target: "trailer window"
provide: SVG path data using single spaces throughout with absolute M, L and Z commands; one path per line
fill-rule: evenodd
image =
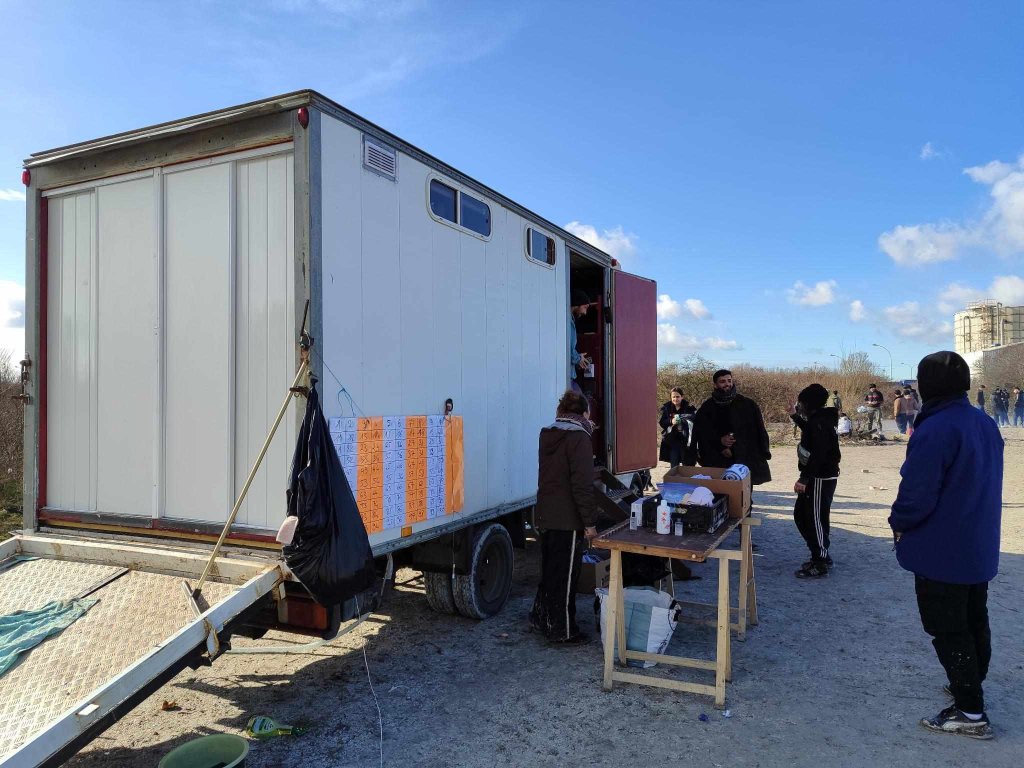
M 457 224 L 456 207 L 456 190 L 436 180 L 431 180 L 430 185 L 430 203 L 431 211 L 437 216 Z
M 484 236 L 490 236 L 491 230 L 490 207 L 481 201 L 460 192 L 460 212 L 459 223 L 464 227 Z
M 556 260 L 556 248 L 554 239 L 549 237 L 543 233 L 531 228 L 527 229 L 527 255 L 532 259 L 539 262 L 550 265 L 554 265 Z

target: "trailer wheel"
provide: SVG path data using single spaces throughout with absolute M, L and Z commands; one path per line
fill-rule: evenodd
M 453 584 L 453 596 L 459 612 L 466 617 L 480 619 L 488 618 L 498 613 L 507 601 L 511 589 L 514 560 L 512 541 L 507 529 L 501 523 L 492 523 L 478 530 L 474 538 L 470 572 L 466 575 L 456 575 Z
M 426 598 L 429 606 L 436 612 L 443 614 L 454 614 L 458 612 L 453 595 L 452 578 L 451 573 L 444 573 L 424 572 L 424 578 Z

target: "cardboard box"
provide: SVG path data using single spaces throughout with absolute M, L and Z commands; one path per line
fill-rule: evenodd
M 748 513 L 751 507 L 751 499 L 752 487 L 749 473 L 745 480 L 737 481 L 721 480 L 726 469 L 718 468 L 678 466 L 667 472 L 662 482 L 679 482 L 706 487 L 714 493 L 726 494 L 729 498 L 728 510 L 730 518 L 739 518 Z M 693 475 L 709 475 L 713 480 L 693 479 Z
M 593 594 L 596 588 L 608 588 L 610 580 L 610 558 L 606 558 L 597 563 L 588 563 L 584 562 L 581 567 L 577 590 L 578 594 Z

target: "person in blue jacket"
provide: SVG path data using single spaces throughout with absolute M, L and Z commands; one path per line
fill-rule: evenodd
M 931 636 L 939 660 L 947 674 L 953 704 L 919 723 L 927 729 L 984 739 L 994 736 L 985 710 L 982 686 L 991 660 L 991 638 L 987 609 L 988 582 L 997 574 L 1002 506 L 1003 441 L 994 421 L 969 403 L 970 369 L 961 356 L 945 350 L 924 357 L 918 366 L 919 388 L 924 404 L 908 446 L 898 493 L 889 518 L 899 565 L 915 574 L 915 589 L 923 629 Z

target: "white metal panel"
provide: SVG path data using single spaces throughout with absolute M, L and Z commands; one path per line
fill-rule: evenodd
M 143 178 L 100 187 L 96 192 L 98 204 L 98 293 L 97 316 L 98 336 L 97 508 L 107 513 L 150 516 L 154 476 L 155 427 L 153 413 L 157 405 L 158 377 L 156 276 L 158 256 L 154 236 L 155 203 L 152 178 Z
M 523 315 L 524 270 L 528 268 L 525 259 L 517 259 L 510 256 L 507 260 L 506 292 L 503 300 L 507 308 L 508 392 L 507 408 L 509 427 L 507 470 L 510 497 L 515 498 L 535 494 L 537 484 L 536 459 L 537 438 L 532 425 L 525 417 L 524 398 L 517 393 L 524 392 L 523 342 L 528 323 Z M 509 233 L 524 229 L 524 222 L 516 213 L 508 212 L 507 225 Z M 529 456 L 532 451 L 535 461 L 529 464 L 520 457 Z
M 476 238 L 460 235 L 462 339 L 462 394 L 456 411 L 464 416 L 465 484 L 465 508 L 474 510 L 486 508 L 489 450 L 487 423 L 488 399 L 493 395 L 488 391 L 487 370 L 487 324 L 489 319 L 488 304 L 485 292 L 486 243 Z M 492 207 L 492 239 L 493 243 L 493 203 L 489 203 Z
M 236 167 L 236 294 L 234 495 L 241 489 L 294 376 L 294 296 L 292 219 L 293 197 L 293 171 L 292 154 L 239 162 Z M 289 465 L 295 437 L 295 418 L 286 418 L 273 442 L 238 514 L 237 523 L 262 528 L 276 528 L 284 516 Z
M 95 307 L 96 230 L 95 199 L 93 192 L 83 192 L 50 201 L 48 241 L 49 245 L 48 338 L 47 343 L 48 407 L 47 506 L 76 511 L 94 510 L 96 502 L 95 467 L 96 444 Z
M 500 206 L 492 205 L 492 240 L 485 245 L 484 294 L 487 321 L 484 348 L 486 358 L 484 387 L 486 395 L 483 401 L 486 411 L 487 464 L 481 469 L 486 478 L 486 506 L 496 506 L 509 498 L 510 433 L 513 428 L 509 421 L 508 405 L 509 391 L 509 323 L 507 299 L 507 276 L 512 248 L 518 238 L 515 230 L 509 228 L 509 215 Z
M 163 516 L 202 521 L 224 521 L 230 506 L 231 477 L 230 430 L 233 413 L 231 405 L 231 295 L 232 245 L 231 166 L 227 163 L 165 175 L 164 180 L 165 262 L 165 416 L 165 479 Z
M 360 173 L 362 192 L 362 293 L 363 396 L 362 407 L 366 413 L 374 415 L 393 414 L 400 408 L 402 363 L 401 316 L 404 311 L 415 311 L 415 307 L 404 307 L 400 304 L 399 243 L 399 217 L 397 184 L 374 173 Z
M 439 412 L 443 404 L 434 385 L 435 353 L 434 296 L 431 288 L 434 266 L 432 257 L 431 236 L 436 224 L 425 210 L 425 197 L 427 186 L 427 170 L 421 163 L 403 163 L 402 182 L 399 186 L 401 227 L 400 242 L 401 370 L 401 412 L 408 415 L 416 415 Z
M 363 334 L 361 186 L 361 140 L 360 133 L 325 115 L 322 119 L 321 149 L 322 255 L 322 316 L 323 338 L 317 341 L 333 374 L 324 370 L 323 401 L 326 417 L 352 415 L 347 398 L 339 398 L 337 376 L 355 403 L 363 402 Z

